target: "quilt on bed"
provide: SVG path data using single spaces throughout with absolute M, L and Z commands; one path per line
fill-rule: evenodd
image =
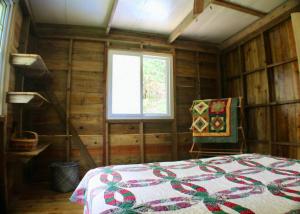
M 124 213 L 128 214 L 143 213 L 212 213 L 216 214 L 225 213 L 240 213 L 244 214 L 257 213 L 261 214 L 294 213 L 300 213 L 300 160 L 287 159 L 255 154 L 236 155 L 172 162 L 164 162 L 130 165 L 120 165 L 97 168 L 89 171 L 84 177 L 71 197 L 71 201 L 84 204 L 84 214 L 93 214 Z

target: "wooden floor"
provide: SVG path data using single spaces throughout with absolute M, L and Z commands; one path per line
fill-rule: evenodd
M 53 191 L 49 189 L 49 184 L 45 183 L 39 183 L 37 184 L 33 184 L 25 188 L 24 192 L 19 196 L 15 203 L 13 203 L 12 207 L 9 213 L 16 214 L 35 214 L 39 213 L 44 214 L 83 214 L 83 207 L 79 205 L 69 202 L 69 198 L 72 193 L 58 193 Z

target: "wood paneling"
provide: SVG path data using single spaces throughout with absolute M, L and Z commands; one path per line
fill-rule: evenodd
M 250 104 L 263 104 L 268 103 L 269 96 L 268 91 L 268 86 L 267 84 L 263 84 L 261 83 L 266 83 L 268 82 L 267 73 L 266 71 L 260 71 L 262 72 L 257 72 L 247 75 L 246 78 L 245 82 L 246 82 L 247 103 Z
M 243 50 L 242 50 L 244 58 L 245 70 L 247 72 L 255 70 L 261 68 L 264 64 L 263 59 L 264 61 L 263 52 L 263 45 L 261 37 L 260 38 L 259 36 L 255 38 L 246 43 L 243 47 Z
M 247 126 L 248 130 L 248 138 L 251 140 L 267 141 L 268 139 L 269 124 L 268 123 L 268 109 L 264 107 L 259 107 L 261 108 L 257 108 L 249 109 L 247 113 L 248 122 Z
M 296 47 L 298 62 L 299 62 L 300 62 L 300 12 L 299 11 L 295 13 L 292 13 L 291 16 L 292 22 L 294 33 L 294 35 Z M 300 63 L 298 64 L 298 68 L 300 72 Z
M 67 97 L 70 96 L 70 119 L 76 128 L 88 150 L 95 161 L 99 166 L 106 162 L 106 155 L 108 164 L 127 164 L 158 161 L 169 161 L 180 158 L 189 158 L 188 150 L 191 142 L 191 134 L 189 129 L 191 124 L 191 117 L 189 109 L 193 100 L 198 97 L 209 98 L 219 97 L 219 76 L 217 55 L 193 51 L 154 47 L 131 45 L 119 41 L 110 43 L 108 48 L 114 48 L 140 51 L 141 49 L 167 53 L 174 53 L 174 86 L 176 90 L 176 116 L 174 120 L 126 121 L 106 121 L 105 116 L 106 55 L 106 44 L 101 41 L 88 40 L 72 38 L 60 39 L 38 38 L 36 44 L 37 52 L 44 58 L 47 65 L 53 73 L 53 80 L 52 89 L 59 99 L 63 107 L 68 107 Z M 66 160 L 68 155 L 65 151 L 67 145 L 66 126 L 61 122 L 51 106 L 47 106 L 34 114 L 33 127 L 38 133 L 45 136 L 40 140 L 53 143 L 39 158 L 37 165 L 43 175 L 47 175 L 46 166 L 56 160 Z M 72 160 L 77 160 L 83 164 L 79 149 L 72 143 L 70 153 Z M 71 72 L 70 85 L 70 91 L 68 96 L 68 72 Z M 72 40 L 72 48 L 69 47 Z
M 250 152 L 266 153 L 269 154 L 294 158 L 300 158 L 300 151 L 298 147 L 300 146 L 300 131 L 299 127 L 300 121 L 299 111 L 300 89 L 300 81 L 295 41 L 291 20 L 292 19 L 288 18 L 270 29 L 266 30 L 256 37 L 241 44 L 235 44 L 235 48 L 223 54 L 223 60 L 224 88 L 227 88 L 226 93 L 227 96 L 237 96 L 237 91 L 242 90 L 246 97 L 247 131 L 248 144 Z M 241 50 L 241 56 L 237 57 L 238 50 Z M 242 81 L 243 87 L 239 86 Z
M 176 105 L 177 112 L 176 116 L 178 133 L 178 147 L 179 159 L 186 159 L 190 156 L 188 152 L 192 141 L 192 136 L 188 137 L 192 121 L 190 112 L 189 110 L 194 99 L 198 99 L 215 98 L 219 97 L 219 87 L 218 80 L 219 76 L 218 71 L 218 64 L 217 55 L 212 54 L 208 54 L 190 51 L 185 51 L 181 50 L 176 52 L 176 88 L 177 92 L 176 101 L 177 107 Z
M 6 153 L 6 146 L 5 140 L 6 125 L 5 127 L 6 120 L 5 122 L 6 118 L 4 116 L 0 116 L 0 160 L 1 164 L 0 177 L 0 198 L 1 206 L 0 211 L 4 213 L 5 213 L 8 205 L 8 199 L 7 180 L 7 172 Z

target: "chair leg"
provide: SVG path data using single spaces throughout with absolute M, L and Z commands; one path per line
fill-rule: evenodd
M 196 145 L 194 141 L 193 143 L 190 150 L 189 151 L 190 154 L 192 158 L 197 159 L 198 159 L 200 154 L 199 149 L 199 148 L 195 151 L 194 149 L 195 145 Z M 193 154 L 196 154 L 194 158 L 193 155 Z M 197 148 L 198 146 L 199 145 L 196 146 Z
M 193 153 L 194 148 L 195 144 L 195 143 L 194 141 L 189 152 L 192 153 Z

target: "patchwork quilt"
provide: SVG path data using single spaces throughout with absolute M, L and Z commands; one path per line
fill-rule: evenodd
M 219 157 L 172 162 L 162 162 L 143 164 L 110 166 L 97 168 L 89 171 L 84 177 L 72 195 L 70 201 L 84 205 L 84 214 L 109 214 L 166 213 L 198 214 L 211 213 L 215 214 L 230 213 L 250 214 L 255 213 L 263 214 L 300 213 L 300 160 L 295 160 L 255 154 L 241 154 L 243 155 L 223 156 Z
M 239 98 L 227 98 L 225 99 L 218 99 L 198 100 L 194 100 L 192 105 L 191 110 L 193 121 L 191 128 L 193 133 L 193 141 L 199 143 L 226 143 L 231 142 L 235 143 L 238 142 L 237 128 L 238 124 L 237 117 L 237 109 Z

